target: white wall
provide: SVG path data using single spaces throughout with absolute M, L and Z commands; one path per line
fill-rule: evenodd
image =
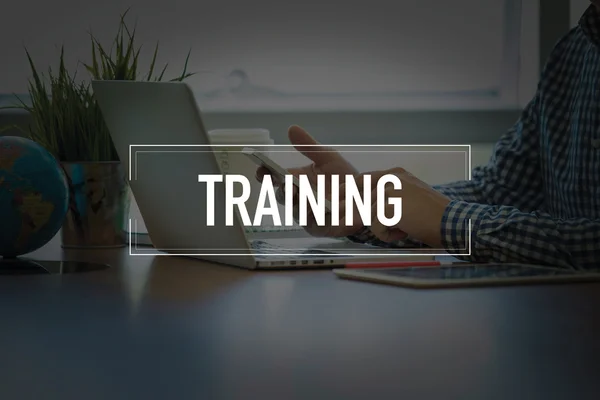
M 58 55 L 55 45 L 65 44 L 70 66 L 89 54 L 89 42 L 84 32 L 89 28 L 103 40 L 111 39 L 117 25 L 119 12 L 132 5 L 131 17 L 139 17 L 138 33 L 147 59 L 156 40 L 160 40 L 159 65 L 169 60 L 171 75 L 175 73 L 192 45 L 191 70 L 218 69 L 217 74 L 202 74 L 188 81 L 206 89 L 230 89 L 236 79 L 227 80 L 227 66 L 238 69 L 240 60 L 255 69 L 263 57 L 242 44 L 252 44 L 268 53 L 270 40 L 280 44 L 286 37 L 309 54 L 323 54 L 325 47 L 335 45 L 334 29 L 328 32 L 323 24 L 319 25 L 320 32 L 329 34 L 327 43 L 319 43 L 314 34 L 305 37 L 316 47 L 313 53 L 297 44 L 302 35 L 288 33 L 289 28 L 311 30 L 314 24 L 302 12 L 309 2 L 263 0 L 250 2 L 242 0 L 210 0 L 204 1 L 172 0 L 168 4 L 155 0 L 109 0 L 102 2 L 79 0 L 32 1 L 26 2 L 11 2 L 10 17 L 0 23 L 0 47 L 5 58 L 0 65 L 0 104 L 3 92 L 22 89 L 29 71 L 22 45 L 28 45 L 36 62 L 43 66 Z M 339 56 L 340 60 L 359 61 L 352 71 L 361 72 L 367 66 L 388 71 L 398 66 L 394 86 L 413 89 L 441 80 L 447 84 L 455 79 L 464 83 L 485 82 L 487 67 L 496 58 L 486 56 L 492 47 L 498 49 L 502 42 L 491 31 L 498 31 L 502 4 L 509 4 L 504 0 L 452 0 L 452 7 L 439 3 L 435 21 L 425 18 L 429 28 L 434 25 L 443 32 L 425 30 L 429 33 L 452 42 L 452 24 L 459 26 L 456 35 L 463 37 L 468 30 L 482 30 L 485 35 L 469 34 L 468 44 L 491 43 L 481 52 L 463 51 L 434 40 L 429 40 L 427 51 L 420 51 L 413 44 L 424 41 L 416 20 L 408 24 L 392 23 L 411 19 L 397 10 L 416 8 L 416 15 L 427 16 L 431 5 L 421 0 L 377 0 L 362 5 L 384 4 L 386 13 L 376 10 L 386 24 L 386 30 L 356 11 L 358 6 L 352 5 L 351 21 L 363 21 L 360 33 L 375 27 L 372 39 L 385 38 L 377 45 L 365 46 L 369 39 L 356 41 L 360 55 L 353 53 L 347 42 L 338 52 L 328 52 L 327 57 Z M 516 120 L 519 106 L 510 110 L 414 111 L 421 104 L 409 95 L 404 97 L 410 111 L 380 113 L 385 107 L 376 107 L 367 112 L 323 112 L 322 108 L 311 113 L 265 111 L 253 113 L 211 111 L 205 101 L 202 106 L 208 129 L 236 127 L 263 127 L 269 129 L 279 142 L 283 142 L 289 124 L 301 124 L 326 143 L 364 143 L 364 133 L 369 131 L 369 141 L 376 143 L 471 143 L 496 141 Z M 537 0 L 523 0 L 524 20 L 521 35 L 523 39 L 519 96 L 522 102 L 530 101 L 537 79 L 538 64 L 537 31 Z M 290 66 L 307 64 L 306 57 L 290 51 L 268 56 L 280 61 L 266 65 L 294 72 L 294 79 L 279 80 L 278 89 L 294 90 L 318 86 L 321 79 L 298 81 L 299 73 Z M 258 86 L 269 86 L 268 78 L 282 75 L 259 72 L 251 75 L 252 92 L 256 94 Z M 450 55 L 443 74 L 430 80 L 441 68 L 435 65 L 440 54 Z M 220 24 L 214 15 L 231 16 L 227 24 Z M 232 23 L 241 15 L 243 23 L 231 30 Z M 340 87 L 340 75 L 327 84 Z M 476 4 L 470 12 L 459 13 L 469 4 Z M 304 73 L 316 70 L 313 59 Z M 359 86 L 365 87 L 360 77 L 351 80 Z M 276 6 L 260 11 L 259 4 Z M 230 5 L 243 3 L 242 12 Z M 285 36 L 273 34 L 278 28 Z M 478 76 L 470 82 L 465 76 Z M 242 90 L 238 94 L 243 97 L 249 93 Z M 470 68 L 459 68 L 461 62 Z M 427 68 L 418 68 L 420 62 Z
M 115 33 L 120 13 L 130 6 L 130 27 L 138 20 L 137 32 L 139 43 L 145 45 L 140 59 L 146 66 L 156 40 L 160 41 L 159 65 L 170 62 L 169 76 L 176 75 L 191 47 L 190 69 L 201 73 L 187 80 L 196 90 L 204 110 L 319 110 L 494 109 L 519 108 L 519 95 L 525 90 L 527 101 L 536 86 L 529 77 L 519 79 L 520 74 L 530 71 L 537 74 L 537 49 L 519 43 L 535 43 L 538 0 L 453 0 L 447 5 L 443 2 L 435 7 L 421 0 L 374 0 L 363 2 L 305 0 L 300 2 L 277 0 L 208 0 L 202 1 L 172 0 L 167 3 L 157 0 L 107 0 L 94 2 L 77 0 L 11 2 L 9 12 L 0 25 L 0 49 L 9 62 L 3 62 L 0 78 L 0 93 L 24 92 L 29 71 L 23 45 L 27 46 L 36 64 L 44 71 L 51 64 L 55 67 L 58 54 L 57 46 L 64 44 L 68 66 L 75 67 L 79 61 L 90 62 L 90 40 L 86 31 L 90 30 L 107 46 Z M 530 83 L 528 90 L 518 86 L 520 82 Z M 80 76 L 88 73 L 80 67 Z M 526 65 L 519 62 L 526 60 L 532 61 Z

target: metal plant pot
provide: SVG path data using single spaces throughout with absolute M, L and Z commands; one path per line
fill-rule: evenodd
M 80 163 L 62 163 L 69 185 L 69 209 L 61 233 L 63 248 L 107 248 L 124 247 L 127 243 L 127 226 L 130 203 L 130 194 L 123 166 L 120 162 L 84 162 Z

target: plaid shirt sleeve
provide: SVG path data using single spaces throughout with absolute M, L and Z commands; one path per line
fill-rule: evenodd
M 538 88 L 538 94 L 524 110 L 520 119 L 497 143 L 489 163 L 485 166 L 474 169 L 471 180 L 434 187 L 452 199 L 445 212 L 441 228 L 443 246 L 450 252 L 457 252 L 468 247 L 468 220 L 471 220 L 471 256 L 459 257 L 473 262 L 523 262 L 575 269 L 596 269 L 600 263 L 600 221 L 586 218 L 558 219 L 543 211 L 544 200 L 543 173 L 540 167 L 539 101 L 540 93 Z
M 496 145 L 492 158 L 486 166 L 474 168 L 471 181 L 459 181 L 433 187 L 451 199 L 460 200 L 464 202 L 492 205 L 511 204 L 525 210 L 533 210 L 542 202 L 541 191 L 539 179 L 534 178 L 538 172 L 537 161 L 535 157 L 537 141 L 536 129 L 537 119 L 537 96 L 525 109 L 521 117 L 515 126 L 502 137 Z M 447 249 L 465 249 L 464 240 L 459 247 L 459 243 L 464 237 L 464 232 L 460 233 L 465 227 L 464 222 L 454 218 L 448 218 L 448 214 L 453 210 L 447 209 L 445 218 L 447 222 L 442 233 Z M 355 235 L 348 237 L 351 241 L 368 244 L 380 247 L 423 247 L 422 243 L 410 239 L 397 243 L 386 243 L 379 240 L 368 228 L 364 228 Z
M 442 221 L 442 237 L 444 247 L 448 249 L 463 249 L 468 246 L 468 230 L 467 221 L 471 219 L 471 257 L 460 257 L 475 262 L 521 262 L 533 264 L 541 264 L 572 269 L 596 269 L 600 263 L 600 222 L 583 218 L 563 220 L 554 218 L 547 213 L 535 212 L 523 212 L 515 207 L 505 206 L 492 206 L 458 200 L 453 200 L 448 206 Z
M 475 168 L 470 181 L 461 181 L 433 187 L 452 199 L 446 210 L 441 224 L 442 244 L 450 253 L 462 253 L 469 247 L 468 234 L 468 221 L 471 220 L 471 255 L 457 257 L 471 262 L 519 262 L 550 265 L 574 269 L 596 268 L 600 261 L 600 221 L 582 219 L 570 220 L 559 220 L 539 211 L 544 201 L 540 167 L 538 158 L 539 150 L 539 137 L 537 131 L 537 102 L 535 98 L 525 109 L 519 121 L 497 143 L 490 161 L 486 166 Z M 406 243 L 392 244 L 380 241 L 366 228 L 350 240 L 380 246 L 391 247 Z
M 487 165 L 474 168 L 472 172 L 472 181 L 462 181 L 436 186 L 434 188 L 452 199 L 489 205 L 503 205 L 516 207 L 522 211 L 533 211 L 539 209 L 544 200 L 539 161 L 539 136 L 537 127 L 538 115 L 538 97 L 536 96 L 526 107 L 517 123 L 507 132 L 500 139 L 496 144 L 490 160 Z
M 572 269 L 596 269 L 600 267 L 600 185 L 600 122 L 597 117 L 600 47 L 600 14 L 595 5 L 590 5 L 578 24 L 556 44 L 544 68 L 535 97 L 528 105 L 515 125 L 500 138 L 487 165 L 473 169 L 471 181 L 461 181 L 433 187 L 451 199 L 442 219 L 440 230 L 444 247 L 451 253 L 463 253 L 465 248 L 470 248 L 470 255 L 460 258 L 481 262 L 523 262 L 549 265 Z M 355 240 L 373 240 L 373 235 L 365 228 Z M 466 237 L 469 219 L 471 223 L 471 237 Z

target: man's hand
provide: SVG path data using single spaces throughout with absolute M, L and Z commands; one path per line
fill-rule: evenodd
M 366 173 L 371 176 L 371 186 L 367 188 L 362 186 L 363 181 L 362 177 L 355 168 L 336 151 L 321 145 L 300 127 L 292 126 L 289 130 L 289 138 L 294 147 L 312 161 L 311 165 L 288 170 L 293 175 L 307 175 L 310 181 L 316 186 L 317 175 L 325 175 L 327 186 L 326 198 L 330 199 L 330 175 L 339 175 L 341 185 L 339 189 L 339 226 L 331 226 L 329 215 L 325 226 L 318 226 L 309 212 L 306 230 L 314 236 L 344 237 L 357 233 L 363 226 L 358 210 L 354 206 L 352 226 L 346 226 L 345 195 L 344 175 L 353 175 L 361 193 L 368 189 L 371 193 L 371 232 L 384 242 L 392 242 L 404 240 L 407 236 L 420 241 L 432 247 L 438 248 L 442 247 L 441 234 L 441 221 L 450 199 L 432 188 L 402 168 L 396 168 L 384 171 L 377 171 Z M 377 203 L 377 183 L 380 177 L 391 173 L 401 180 L 402 189 L 396 189 L 390 184 L 386 185 L 384 215 L 390 219 L 395 208 L 387 201 L 391 198 L 402 198 L 402 218 L 396 226 L 388 227 L 379 222 Z M 260 182 L 269 171 L 262 167 L 257 170 L 257 178 Z M 281 182 L 273 182 L 280 186 L 278 200 L 283 200 Z
M 441 248 L 441 223 L 443 215 L 450 199 L 435 190 L 402 168 L 394 168 L 389 170 L 369 172 L 361 175 L 355 179 L 360 192 L 364 195 L 365 191 L 371 191 L 371 232 L 384 242 L 391 243 L 405 240 L 408 236 L 435 248 Z M 377 182 L 385 175 L 393 175 L 399 178 L 401 185 L 401 189 L 397 189 L 389 182 L 385 187 L 383 203 L 383 216 L 392 219 L 394 212 L 399 212 L 389 200 L 402 198 L 402 216 L 399 222 L 394 226 L 388 227 L 382 224 L 379 217 Z M 340 227 L 330 227 L 328 231 L 329 236 L 344 236 L 346 223 L 344 202 L 345 185 L 340 186 Z M 362 220 L 358 211 L 354 206 L 353 215 L 353 222 Z M 363 175 L 370 175 L 370 187 L 364 187 Z
M 292 168 L 287 171 L 296 176 L 302 175 L 306 175 L 311 183 L 316 187 L 317 179 L 317 175 L 324 175 L 326 183 L 326 198 L 330 200 L 330 179 L 331 175 L 338 175 L 342 177 L 348 174 L 357 176 L 358 172 L 340 153 L 319 143 L 309 134 L 304 130 L 298 126 L 291 126 L 288 132 L 289 139 L 293 146 L 306 157 L 313 162 L 306 166 L 298 168 Z M 308 226 L 304 227 L 312 236 L 334 236 L 329 226 L 317 226 L 316 222 L 309 211 L 307 220 Z M 359 225 L 355 227 L 335 227 L 344 229 L 336 229 L 336 236 L 347 236 L 356 233 L 363 225 Z M 274 179 L 274 185 L 279 186 L 277 199 L 283 203 L 283 182 L 278 182 Z M 269 173 L 268 169 L 261 167 L 257 171 L 256 176 L 259 181 L 262 182 L 263 177 Z M 295 193 L 297 188 L 294 188 Z
M 442 248 L 441 225 L 443 216 L 450 199 L 437 191 L 410 173 L 401 168 L 395 168 L 390 170 L 373 173 L 371 179 L 373 187 L 372 196 L 372 214 L 373 218 L 371 230 L 379 239 L 385 242 L 392 242 L 403 239 L 405 235 L 418 240 L 434 248 Z M 386 185 L 384 215 L 390 219 L 395 208 L 387 201 L 391 198 L 402 198 L 402 218 L 396 226 L 392 227 L 385 226 L 379 222 L 377 206 L 377 195 L 376 185 L 379 178 L 387 174 L 392 174 L 398 177 L 403 185 L 401 190 L 396 189 L 390 184 Z

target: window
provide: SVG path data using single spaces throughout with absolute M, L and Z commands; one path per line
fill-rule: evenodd
M 176 76 L 188 50 L 192 50 L 190 70 L 200 72 L 189 80 L 204 111 L 251 111 L 394 110 L 435 109 L 442 110 L 519 109 L 532 97 L 537 82 L 538 62 L 537 42 L 538 0 L 457 0 L 433 3 L 420 0 L 371 0 L 367 2 L 330 1 L 234 0 L 187 1 L 131 0 L 130 25 L 137 19 L 139 44 L 143 43 L 146 62 L 151 55 L 155 41 L 160 40 L 159 63 L 170 62 L 166 75 Z M 12 16 L 0 25 L 0 46 L 14 63 L 4 63 L 0 83 L 0 93 L 25 92 L 29 71 L 23 47 L 27 46 L 35 62 L 43 69 L 57 61 L 58 47 L 63 44 L 71 66 L 90 59 L 89 29 L 102 41 L 110 40 L 115 34 L 119 16 L 125 9 L 120 0 L 91 3 L 74 0 L 58 0 L 32 6 L 26 1 L 11 4 Z M 15 31 L 22 37 L 14 40 Z

